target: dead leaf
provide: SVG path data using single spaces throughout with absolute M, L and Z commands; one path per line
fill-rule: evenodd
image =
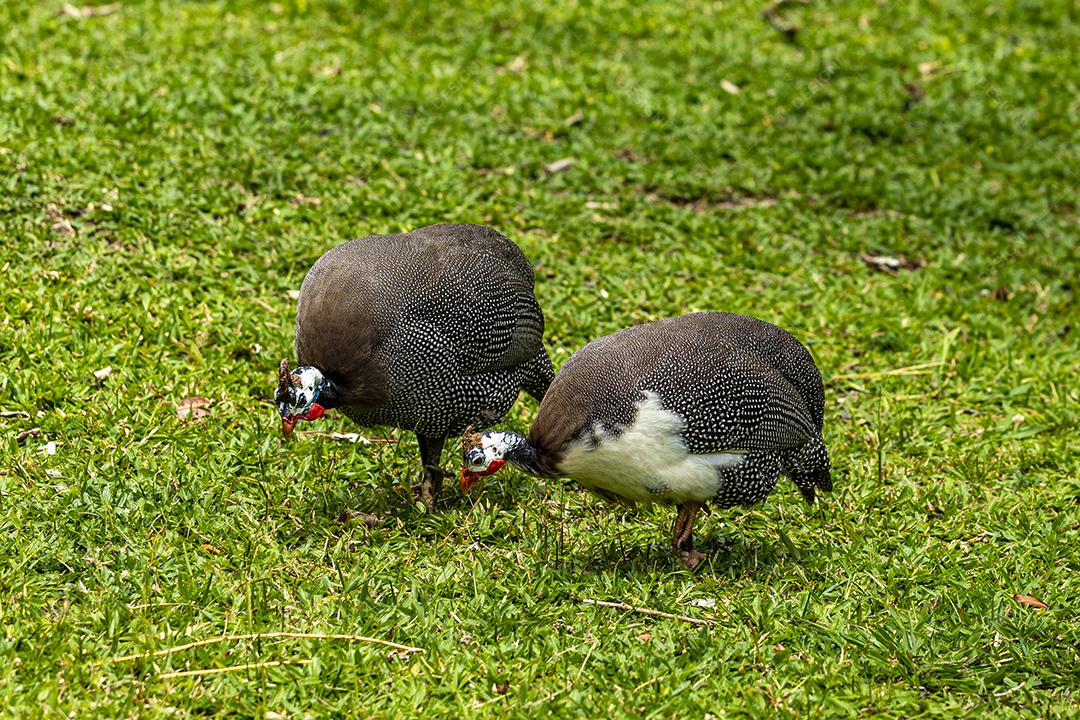
M 734 83 L 726 79 L 722 79 L 720 83 L 720 87 L 726 92 L 733 95 L 737 95 L 741 92 L 741 88 Z
M 365 513 L 358 513 L 358 516 L 367 527 L 372 528 L 382 524 L 383 519 L 376 515 Z
M 689 601 L 688 604 L 695 607 L 708 608 L 715 607 L 717 601 L 713 598 L 700 598 Z
M 581 122 L 585 118 L 584 114 L 580 109 L 573 114 L 564 120 L 564 126 L 569 127 L 573 126 Z
M 208 543 L 203 543 L 199 545 L 202 550 L 210 554 L 215 555 L 222 555 L 222 550 Z
M 507 69 L 517 74 L 521 74 L 524 72 L 528 65 L 527 61 L 524 55 L 520 55 L 516 57 L 507 65 Z
M 902 256 L 888 256 L 880 255 L 862 254 L 858 257 L 870 268 L 882 272 L 895 275 L 900 269 L 913 270 L 921 268 L 925 266 L 925 262 L 922 258 L 913 260 Z
M 38 427 L 34 427 L 20 432 L 16 435 L 16 442 L 21 443 L 29 437 L 40 437 L 42 430 Z
M 43 450 L 46 455 L 53 456 L 57 453 L 57 445 L 55 441 L 51 441 L 46 443 Z
M 636 636 L 637 639 L 642 642 L 647 642 L 651 640 L 653 636 L 650 632 L 646 632 Z
M 69 127 L 74 125 L 75 120 L 67 116 L 57 115 L 52 117 L 52 122 L 57 125 L 63 127 Z
M 208 408 L 212 403 L 211 399 L 200 396 L 193 396 L 183 399 L 177 409 L 176 413 L 178 418 L 182 420 L 200 420 L 210 414 Z
M 1034 596 L 1021 594 L 1015 594 L 1012 598 L 1022 606 L 1040 610 L 1048 609 L 1048 605 Z
M 923 79 L 926 79 L 930 77 L 938 67 L 938 63 L 931 61 L 920 63 L 917 66 L 918 71 Z
M 300 296 L 300 290 L 289 290 L 286 295 L 292 300 L 298 300 Z
M 544 170 L 551 174 L 555 174 L 567 170 L 576 163 L 576 159 L 572 158 L 563 158 L 544 165 Z
M 45 211 L 46 217 L 51 223 L 51 229 L 59 235 L 68 236 L 73 236 L 77 233 L 74 228 L 66 218 L 63 211 L 58 205 L 52 204 L 47 204 Z
M 23 411 L 11 410 L 2 410 L 0 413 L 0 417 L 6 418 L 9 417 L 13 417 L 30 418 L 30 414 Z
M 344 524 L 355 518 L 357 518 L 369 528 L 373 528 L 382 524 L 383 518 L 376 515 L 352 510 L 353 509 L 345 508 L 334 518 L 338 522 Z
M 107 366 L 93 372 L 93 376 L 98 382 L 102 382 L 111 375 L 112 371 L 111 366 Z
M 504 695 L 508 690 L 510 686 L 509 681 L 493 682 L 492 689 L 493 692 L 499 695 Z

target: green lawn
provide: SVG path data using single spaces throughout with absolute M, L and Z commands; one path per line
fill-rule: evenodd
M 93 14 L 53 1 L 5 0 L 0 14 L 0 364 L 0 713 L 12 717 L 320 716 L 391 717 L 695 717 L 1066 718 L 1080 714 L 1080 333 L 1077 199 L 1080 195 L 1080 7 L 1074 2 L 823 2 L 785 7 L 778 24 L 799 26 L 792 39 L 762 19 L 762 1 L 570 3 L 543 12 L 524 0 L 501 5 L 283 0 L 279 2 L 121 2 Z M 279 359 L 291 355 L 294 291 L 318 255 L 348 238 L 447 221 L 488 223 L 514 239 L 537 265 L 537 289 L 556 366 L 588 340 L 634 323 L 704 308 L 750 313 L 790 329 L 813 349 L 827 383 L 826 439 L 832 450 L 836 490 L 808 508 L 787 480 L 756 509 L 717 511 L 698 525 L 699 547 L 711 557 L 692 575 L 669 553 L 671 510 L 609 507 L 571 485 L 501 472 L 468 499 L 452 484 L 438 513 L 425 515 L 409 495 L 418 474 L 413 436 L 373 428 L 369 447 L 309 434 L 285 447 L 271 400 Z M 412 653 L 356 640 L 277 638 L 219 642 L 151 657 L 154 652 L 217 636 L 266 632 L 359 634 L 422 648 Z M 584 604 L 582 599 L 616 601 L 711 621 L 708 627 Z M 191 396 L 207 397 L 206 417 L 178 419 L 177 406 Z M 522 399 L 503 424 L 525 429 L 536 404 Z M 908 267 L 885 273 L 863 256 L 892 256 Z M 357 431 L 339 417 L 304 430 Z M 378 526 L 340 516 L 345 508 L 380 516 Z M 1013 595 L 1035 595 L 1048 609 L 1025 607 Z

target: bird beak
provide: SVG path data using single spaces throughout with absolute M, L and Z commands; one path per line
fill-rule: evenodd
M 285 438 L 287 440 L 291 439 L 297 421 L 296 416 L 291 416 L 282 417 L 282 431 Z
M 473 485 L 480 476 L 464 467 L 462 467 L 459 477 L 459 484 L 463 493 L 468 493 Z

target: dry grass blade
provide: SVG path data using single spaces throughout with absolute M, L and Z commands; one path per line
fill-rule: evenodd
M 305 665 L 311 663 L 313 659 L 298 659 L 294 660 L 269 661 L 217 668 L 210 668 L 162 673 L 157 676 L 160 680 L 184 677 L 194 677 L 272 667 L 295 665 Z
M 930 373 L 932 369 L 943 364 L 943 361 L 936 361 L 932 362 L 924 363 L 881 371 L 871 371 L 841 374 L 832 376 L 831 381 L 855 379 L 873 379 L 891 376 L 902 376 L 921 375 Z
M 423 648 L 408 646 L 377 638 L 355 635 L 339 634 L 285 632 L 261 633 L 229 635 L 218 636 L 167 648 L 148 653 L 136 653 L 109 659 L 107 663 L 119 663 L 139 659 L 164 656 L 203 646 L 227 642 L 233 642 L 268 639 L 310 639 L 368 643 L 381 645 L 405 652 L 424 652 Z
M 612 608 L 644 615 L 652 617 L 657 617 L 676 620 L 692 624 L 704 626 L 710 626 L 714 624 L 713 621 L 668 613 L 647 608 L 633 606 L 622 602 L 613 602 L 587 599 L 583 599 L 579 601 L 583 604 Z

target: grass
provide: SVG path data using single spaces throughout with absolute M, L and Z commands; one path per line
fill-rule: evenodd
M 1077 300 L 1080 18 L 1074 2 L 819 2 L 782 11 L 799 30 L 792 41 L 761 19 L 761 1 L 531 5 L 330 2 L 122 2 L 96 15 L 18 0 L 0 5 L 0 303 L 0 714 L 12 717 L 317 716 L 538 717 L 1075 717 L 1080 710 L 1080 489 Z M 759 508 L 716 512 L 698 528 L 709 562 L 692 576 L 667 549 L 672 510 L 606 507 L 568 484 L 503 473 L 470 499 L 450 487 L 441 513 L 423 514 L 408 495 L 417 470 L 411 435 L 362 447 L 313 435 L 284 448 L 270 400 L 277 361 L 291 353 L 294 290 L 319 254 L 348 238 L 444 221 L 487 222 L 515 239 L 534 262 L 556 365 L 590 339 L 637 322 L 704 308 L 747 312 L 790 328 L 813 349 L 827 382 L 826 438 L 833 452 L 837 490 L 810 509 L 787 481 Z M 222 635 L 277 632 L 371 636 L 424 649 L 416 654 L 349 639 L 264 637 L 165 650 Z M 705 627 L 580 603 L 586 599 L 619 601 L 714 622 Z M 177 406 L 192 395 L 209 399 L 206 418 L 178 420 Z M 861 255 L 898 257 L 917 267 L 882 273 Z M 523 430 L 536 408 L 523 399 L 504 423 Z M 345 507 L 382 516 L 381 526 L 336 519 Z M 1035 595 L 1048 609 L 1024 607 L 1012 595 Z M 544 167 L 567 157 L 576 162 L 557 174 Z M 317 429 L 356 430 L 338 418 Z

